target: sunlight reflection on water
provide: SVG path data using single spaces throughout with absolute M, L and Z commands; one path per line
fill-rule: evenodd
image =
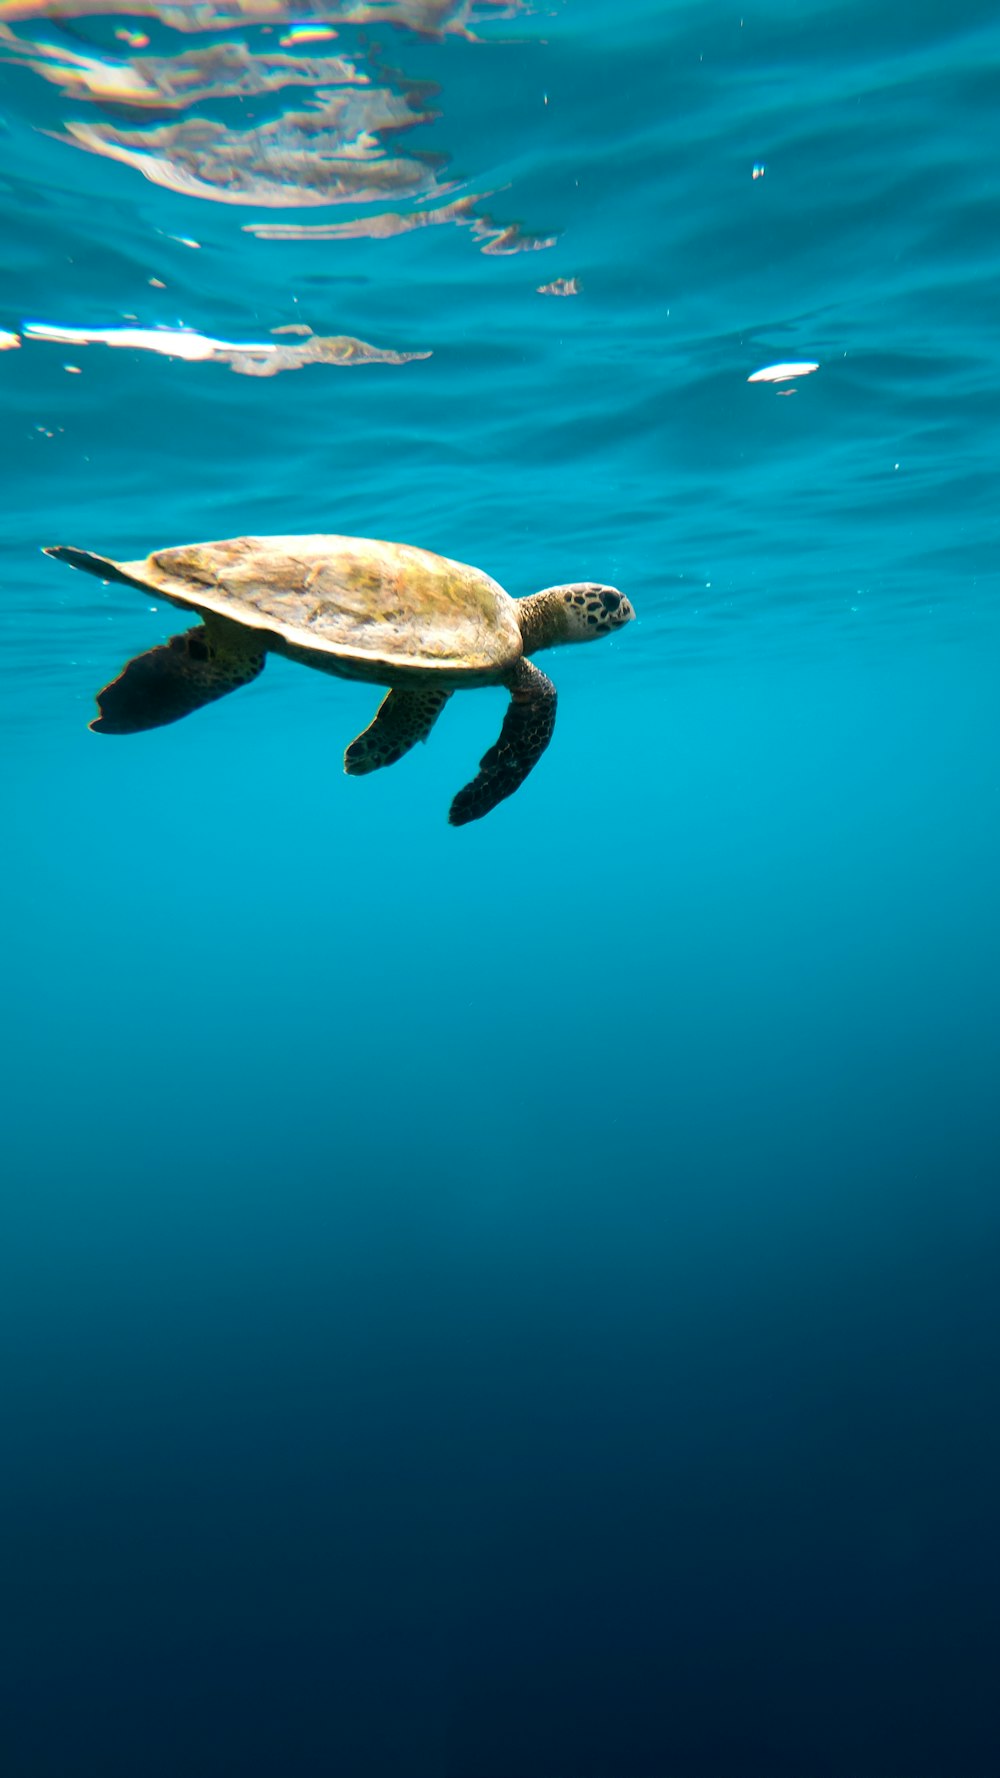
M 451 223 L 470 228 L 483 253 L 503 255 L 553 246 L 556 236 L 531 235 L 512 223 L 496 222 L 479 207 L 489 192 L 469 191 L 454 197 L 459 182 L 442 176 L 447 154 L 395 148 L 405 134 L 440 117 L 438 88 L 379 65 L 377 48 L 359 39 L 349 53 L 289 54 L 338 37 L 335 24 L 387 23 L 427 38 L 455 34 L 475 43 L 477 20 L 514 17 L 521 2 L 417 0 L 335 7 L 282 7 L 263 0 L 230 0 L 216 7 L 118 4 L 116 0 L 69 0 L 41 7 L 32 0 L 0 0 L 0 61 L 26 68 L 66 100 L 111 110 L 106 119 L 64 117 L 49 133 L 64 144 L 133 168 L 148 181 L 182 196 L 237 206 L 284 210 L 332 206 L 356 206 L 360 214 L 332 224 L 250 222 L 243 226 L 260 240 L 388 238 L 425 227 Z M 11 26 L 44 19 L 50 31 L 63 21 L 127 12 L 187 34 L 173 53 L 151 50 L 147 33 L 119 29 L 112 48 L 36 38 Z M 264 101 L 292 88 L 288 105 L 276 115 L 261 118 L 245 109 L 247 101 Z M 228 36 L 191 48 L 191 34 L 215 32 L 239 24 L 259 28 L 245 38 Z M 191 113 L 190 107 L 227 102 L 229 115 Z M 291 24 L 273 48 L 272 29 Z

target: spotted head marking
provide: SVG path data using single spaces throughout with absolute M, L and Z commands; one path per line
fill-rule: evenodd
M 562 594 L 569 620 L 568 631 L 569 637 L 575 640 L 585 640 L 608 634 L 633 620 L 635 613 L 628 599 L 614 588 L 597 583 L 580 583 L 564 588 Z

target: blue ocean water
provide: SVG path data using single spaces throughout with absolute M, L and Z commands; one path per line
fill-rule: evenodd
M 19 1778 L 988 1778 L 997 1769 L 1000 945 L 997 464 L 1000 459 L 1000 26 L 994 4 L 558 0 L 538 7 L 428 0 L 309 4 L 0 0 L 0 551 L 4 737 L 4 1208 L 0 1241 L 0 1770 Z M 454 698 L 430 740 L 389 771 L 348 780 L 340 755 L 376 707 L 373 691 L 273 660 L 257 683 L 176 725 L 121 739 L 88 733 L 94 694 L 130 656 L 184 627 L 162 604 L 46 559 L 43 544 L 74 544 L 124 559 L 190 539 L 317 530 L 398 539 L 479 565 L 515 594 L 578 578 L 620 586 L 639 620 L 610 640 L 542 657 L 561 694 L 554 744 L 520 791 L 479 824 L 450 829 L 446 810 L 501 724 L 503 691 Z

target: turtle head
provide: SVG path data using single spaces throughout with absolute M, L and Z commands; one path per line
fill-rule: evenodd
M 557 595 L 561 598 L 568 621 L 565 632 L 566 640 L 588 640 L 608 634 L 630 622 L 635 614 L 629 600 L 613 587 L 594 583 L 577 583 L 549 590 L 551 595 Z
M 609 634 L 630 622 L 636 616 L 629 600 L 615 588 L 597 583 L 573 583 L 547 589 L 517 602 L 526 655 L 534 649 L 569 642 L 585 641 Z

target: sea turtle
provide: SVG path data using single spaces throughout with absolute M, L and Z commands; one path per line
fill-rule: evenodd
M 351 537 L 320 535 L 247 537 L 166 548 L 141 561 L 117 562 L 75 547 L 50 546 L 45 553 L 103 579 L 133 586 L 202 617 L 197 626 L 136 657 L 98 695 L 99 714 L 89 726 L 101 733 L 133 733 L 174 721 L 256 678 L 269 651 L 329 673 L 389 686 L 372 724 L 347 747 L 343 763 L 348 774 L 360 775 L 394 763 L 428 734 L 453 690 L 502 683 L 512 694 L 500 736 L 485 755 L 478 774 L 453 800 L 449 820 L 456 826 L 480 818 L 517 789 L 550 742 L 557 698 L 553 684 L 527 657 L 540 648 L 607 635 L 635 616 L 627 599 L 612 587 L 587 582 L 558 586 L 515 600 L 484 572 L 415 547 Z

